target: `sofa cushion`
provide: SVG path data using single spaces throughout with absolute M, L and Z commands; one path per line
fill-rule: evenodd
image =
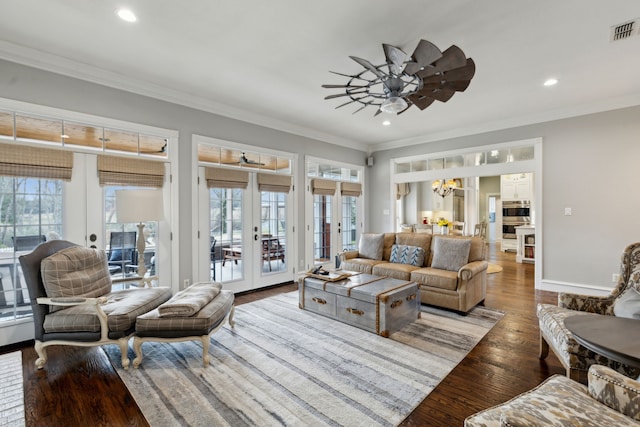
M 458 277 L 457 272 L 427 267 L 426 268 L 422 268 L 412 271 L 410 276 L 410 280 L 415 282 L 422 286 L 423 285 L 433 288 L 455 291 L 458 286 Z
M 379 260 L 375 260 L 363 258 L 352 258 L 342 262 L 340 266 L 342 270 L 358 272 L 368 274 L 372 274 L 372 270 L 373 266 L 381 263 L 385 263 L 385 261 Z
M 600 365 L 591 365 L 588 374 L 588 390 L 590 395 L 595 399 L 613 409 L 640 422 L 640 393 L 639 382 L 623 375 L 615 371 L 608 367 Z
M 432 239 L 432 235 L 423 233 L 396 233 L 395 244 L 400 245 L 404 245 L 421 247 L 424 251 L 424 261 L 422 266 L 427 266 L 430 250 Z
M 614 315 L 617 317 L 633 318 L 640 319 L 640 292 L 633 286 L 627 288 L 615 301 L 613 309 Z
M 393 263 L 409 264 L 415 266 L 422 266 L 424 262 L 424 251 L 421 247 L 405 245 L 393 245 L 390 257 L 390 262 Z
M 383 255 L 384 234 L 364 233 L 360 236 L 359 246 L 358 249 L 359 253 L 359 257 L 364 258 L 375 260 L 381 260 Z
M 394 263 L 388 262 L 384 262 L 379 264 L 374 265 L 372 270 L 372 274 L 377 276 L 381 276 L 393 278 L 403 280 L 409 280 L 412 271 L 421 268 L 408 264 Z
M 109 332 L 125 332 L 133 330 L 137 316 L 148 312 L 171 298 L 171 289 L 167 287 L 154 287 L 150 288 L 130 289 L 116 291 L 106 294 L 107 302 L 101 306 L 107 317 Z M 86 305 L 76 305 L 49 314 L 45 317 L 44 328 L 46 333 L 59 332 L 100 332 L 100 322 L 94 310 Z
M 44 288 L 48 298 L 65 297 L 83 297 L 90 298 L 103 296 L 111 291 L 112 285 L 105 252 L 101 250 L 88 248 L 81 246 L 71 246 L 43 259 L 41 263 L 41 271 Z M 64 307 L 56 306 L 51 306 L 51 312 L 64 309 Z
M 512 426 L 561 426 L 574 425 L 598 427 L 605 426 L 618 426 L 637 425 L 633 420 L 614 410 L 602 404 L 589 396 L 586 386 L 560 375 L 554 375 L 535 388 L 516 397 L 502 404 L 475 414 L 467 418 L 464 423 L 465 427 Z
M 471 239 L 449 238 L 437 236 L 434 245 L 433 260 L 432 258 L 431 268 L 441 269 L 451 271 L 457 271 L 463 266 L 467 264 L 469 259 L 469 253 L 471 245 Z
M 392 247 L 396 242 L 396 233 L 384 233 L 383 255 L 382 259 L 386 261 L 389 261 Z

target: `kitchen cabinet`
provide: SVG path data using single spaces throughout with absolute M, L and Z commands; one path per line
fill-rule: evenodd
M 501 198 L 503 201 L 518 200 L 532 200 L 533 196 L 532 189 L 532 173 L 521 173 L 519 174 L 501 175 Z
M 517 241 L 516 262 L 520 263 L 527 262 L 535 263 L 535 227 L 530 225 L 526 226 L 521 226 L 515 227 L 516 231 Z

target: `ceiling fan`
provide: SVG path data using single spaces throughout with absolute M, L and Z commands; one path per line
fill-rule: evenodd
M 223 164 L 236 165 L 250 165 L 259 166 L 263 166 L 266 164 L 257 161 L 251 160 L 247 158 L 244 152 L 243 151 L 240 157 L 238 162 L 231 162 L 225 163 Z
M 369 106 L 376 106 L 376 116 L 381 112 L 400 114 L 408 109 L 412 104 L 423 110 L 435 101 L 447 102 L 456 92 L 465 91 L 475 73 L 475 63 L 471 58 L 467 58 L 460 48 L 453 45 L 443 52 L 430 42 L 421 39 L 411 57 L 397 47 L 386 44 L 382 44 L 387 63 L 375 65 L 366 60 L 353 56 L 349 57 L 365 69 L 357 74 L 351 75 L 330 71 L 332 73 L 349 78 L 347 84 L 324 84 L 322 88 L 335 89 L 343 89 L 344 93 L 326 96 L 325 100 L 348 96 L 350 100 L 336 107 L 336 109 L 354 103 L 361 105 L 353 114 Z

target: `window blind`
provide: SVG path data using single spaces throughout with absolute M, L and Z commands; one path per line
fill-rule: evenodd
M 281 192 L 285 193 L 289 193 L 291 186 L 291 176 L 287 175 L 281 175 L 262 173 L 258 173 L 257 178 L 259 191 Z
M 357 197 L 361 195 L 362 193 L 362 186 L 360 183 L 346 182 L 342 182 L 341 185 L 341 195 L 344 196 L 352 196 Z
M 334 195 L 336 190 L 336 183 L 335 181 L 320 179 L 313 179 L 311 182 L 311 186 L 312 194 L 317 195 Z
M 21 145 L 14 143 L 0 143 L 0 175 L 5 176 L 15 176 L 35 178 L 56 179 L 70 181 L 72 176 L 73 162 L 73 152 L 64 150 Z
M 249 181 L 249 173 L 245 171 L 212 167 L 205 167 L 205 177 L 208 188 L 232 188 L 246 189 Z
M 98 176 L 100 185 L 118 185 L 162 188 L 164 181 L 165 166 L 163 162 L 142 159 L 102 155 L 98 155 Z

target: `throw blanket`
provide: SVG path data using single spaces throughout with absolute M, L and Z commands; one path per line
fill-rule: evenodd
M 190 317 L 194 315 L 215 298 L 219 294 L 222 287 L 221 283 L 207 282 L 198 282 L 183 290 L 178 292 L 168 301 L 162 304 L 158 307 L 159 317 Z

